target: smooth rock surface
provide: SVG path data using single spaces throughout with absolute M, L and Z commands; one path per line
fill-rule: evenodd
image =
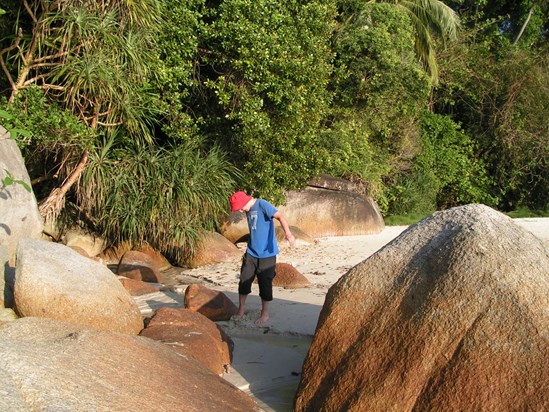
M 15 277 L 14 296 L 16 311 L 21 317 L 32 316 L 49 318 L 88 325 L 97 329 L 133 334 L 138 334 L 143 327 L 143 321 L 138 306 L 113 273 L 104 265 L 84 257 L 68 247 L 61 244 L 38 240 L 24 239 L 19 242 Z
M 385 226 L 383 218 L 375 201 L 370 197 L 362 194 L 341 190 L 334 190 L 316 187 L 308 187 L 302 191 L 289 191 L 286 195 L 286 204 L 276 208 L 284 215 L 290 226 L 296 227 L 310 238 L 317 238 L 331 236 L 344 236 L 374 234 L 381 232 Z M 249 233 L 245 213 L 231 212 L 228 216 L 220 231 L 230 242 L 235 243 L 246 240 Z M 281 226 L 277 222 L 275 227 Z
M 184 298 L 184 304 L 186 308 L 194 312 L 198 312 L 212 321 L 220 321 L 229 320 L 237 311 L 237 307 L 224 293 L 210 289 L 205 286 L 197 284 L 191 284 L 186 288 Z
M 207 232 L 201 239 L 193 252 L 192 256 L 188 263 L 189 267 L 193 268 L 216 263 L 238 261 L 242 256 L 242 252 L 232 243 L 221 234 L 214 232 Z
M 18 240 L 25 238 L 37 239 L 41 238 L 44 224 L 39 212 L 37 202 L 33 192 L 28 192 L 19 182 L 0 188 L 0 244 L 7 247 L 9 261 L 13 266 Z M 0 126 L 0 182 L 6 177 L 8 172 L 16 179 L 24 182 L 30 187 L 30 179 L 20 151 L 15 141 L 11 139 L 9 134 L 4 127 Z

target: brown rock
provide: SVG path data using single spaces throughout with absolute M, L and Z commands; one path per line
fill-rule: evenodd
M 302 288 L 307 287 L 311 285 L 307 278 L 296 269 L 295 267 L 288 263 L 276 263 L 276 275 L 273 281 L 273 286 L 279 286 L 287 289 L 291 289 Z
M 352 269 L 330 288 L 321 312 L 313 341 L 304 364 L 302 377 L 295 399 L 295 411 L 341 410 L 356 411 L 474 411 L 547 410 L 549 402 L 549 348 L 547 333 L 549 329 L 549 253 L 537 238 L 514 223 L 510 218 L 483 205 L 469 205 L 436 213 L 411 227 L 382 249 Z
M 142 336 L 161 341 L 169 345 L 182 354 L 191 356 L 204 366 L 216 374 L 221 375 L 230 368 L 232 351 L 234 344 L 227 335 L 219 330 L 217 325 L 202 315 L 185 309 L 163 307 L 159 309 L 151 319 L 147 327 L 141 332 Z
M 149 257 L 153 265 L 161 272 L 165 270 L 170 269 L 172 266 L 165 256 L 153 247 L 149 245 L 145 244 L 137 248 L 136 250 L 143 253 Z
M 18 244 L 14 291 L 14 302 L 17 314 L 22 317 L 45 317 L 75 323 L 80 323 L 99 329 L 131 334 L 138 334 L 143 327 L 143 320 L 139 308 L 134 300 L 107 267 L 81 255 L 63 244 L 31 239 L 21 239 Z
M 159 268 L 157 267 L 155 262 L 148 254 L 134 250 L 130 250 L 124 254 L 118 266 L 117 274 L 128 278 L 148 282 L 163 283 Z
M 376 203 L 371 197 L 356 193 L 318 188 L 308 187 L 300 192 L 292 191 L 287 193 L 286 205 L 278 207 L 279 211 L 285 216 L 289 224 L 301 228 L 304 232 L 313 237 L 362 235 L 379 233 L 384 227 L 384 222 Z
M 311 284 L 307 278 L 302 274 L 292 265 L 288 263 L 277 263 L 275 271 L 276 275 L 272 282 L 273 286 L 282 287 L 286 289 L 293 289 L 309 287 Z M 257 276 L 254 280 L 254 283 L 257 283 Z
M 204 286 L 197 284 L 190 284 L 185 291 L 184 304 L 186 308 L 194 312 L 197 312 L 205 316 L 212 321 L 220 321 L 229 320 L 237 311 L 235 304 L 223 293 L 218 291 L 212 290 Z
M 141 336 L 133 336 L 96 330 L 82 326 L 49 319 L 23 318 L 8 323 L 0 327 L 0 345 L 2 352 L 0 359 L 0 386 L 2 393 L 0 400 L 0 411 L 145 411 L 166 412 L 181 411 L 192 412 L 215 411 L 259 411 L 259 407 L 250 397 L 204 367 L 190 356 L 182 356 L 167 345 Z
M 379 233 L 384 229 L 384 220 L 375 201 L 369 196 L 364 193 L 364 189 L 354 183 L 324 176 L 311 182 L 311 185 L 302 191 L 287 191 L 286 196 L 286 204 L 276 207 L 284 215 L 290 226 L 298 228 L 310 238 L 333 236 L 363 235 Z M 232 243 L 245 241 L 249 233 L 245 213 L 231 212 L 221 226 L 220 233 Z
M 126 290 L 133 296 L 138 296 L 150 293 L 158 292 L 161 288 L 150 283 L 145 282 L 120 276 L 118 278 Z
M 151 246 L 146 244 L 134 248 L 128 241 L 124 241 L 113 247 L 106 249 L 98 256 L 105 264 L 114 264 L 118 265 L 125 253 L 131 250 L 141 252 L 149 256 L 150 260 L 149 261 L 158 271 L 162 272 L 173 267 L 171 264 L 163 254 Z
M 201 239 L 193 252 L 192 256 L 188 263 L 189 267 L 194 268 L 210 264 L 235 261 L 242 258 L 242 252 L 232 243 L 219 233 L 213 232 L 208 232 Z

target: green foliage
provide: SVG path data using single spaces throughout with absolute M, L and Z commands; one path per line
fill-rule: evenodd
M 63 147 L 68 148 L 74 148 L 80 151 L 91 146 L 95 137 L 95 132 L 85 125 L 68 110 L 64 110 L 55 104 L 51 104 L 41 89 L 36 86 L 30 86 L 16 95 L 13 101 L 9 104 L 4 100 L 2 104 L 5 108 L 4 112 L 8 114 L 11 124 L 17 128 L 27 130 L 23 133 L 16 139 L 21 150 L 34 158 L 41 152 L 52 152 L 57 151 Z
M 445 2 L 461 13 L 466 28 L 458 43 L 449 42 L 443 50 L 435 41 L 452 38 L 457 28 L 456 15 L 440 1 L 312 0 L 304 2 L 265 0 L 227 0 L 219 3 L 202 0 L 145 0 L 116 2 L 68 0 L 30 1 L 28 10 L 17 0 L 3 0 L 0 21 L 1 88 L 12 101 L 1 103 L 0 119 L 17 139 L 27 161 L 39 200 L 66 179 L 84 153 L 90 151 L 90 169 L 67 196 L 94 229 L 112 241 L 149 242 L 182 263 L 189 255 L 200 231 L 214 228 L 226 209 L 227 196 L 237 186 L 281 204 L 285 190 L 302 188 L 310 178 L 322 172 L 363 182 L 384 213 L 410 213 L 423 217 L 437 209 L 470 202 L 481 202 L 511 210 L 521 206 L 546 210 L 549 194 L 548 137 L 547 6 L 541 0 L 458 0 Z M 434 71 L 438 63 L 440 84 L 431 91 Z
M 226 160 L 222 151 L 215 147 L 205 154 L 196 143 L 185 143 L 165 149 L 151 146 L 117 147 L 114 138 L 106 141 L 91 154 L 89 166 L 85 170 L 78 194 L 78 207 L 91 218 L 93 229 L 114 245 L 123 241 L 136 245 L 148 243 L 162 252 L 174 262 L 181 265 L 191 256 L 198 237 L 206 230 L 216 230 L 220 220 L 227 215 L 227 195 L 234 186 L 237 173 Z
M 438 110 L 448 114 L 463 125 L 465 132 L 474 138 L 477 149 L 477 156 L 482 155 L 486 160 L 487 170 L 493 181 L 490 194 L 498 199 L 497 204 L 504 210 L 511 210 L 523 206 L 535 209 L 546 209 L 549 201 L 549 155 L 547 141 L 549 131 L 547 102 L 549 98 L 549 83 L 548 56 L 546 52 L 538 54 L 536 50 L 494 48 L 492 40 L 478 41 L 479 36 L 475 31 L 461 43 L 449 50 L 449 57 L 443 60 L 448 73 L 444 86 L 437 90 Z
M 424 112 L 422 116 L 421 129 L 422 149 L 414 161 L 414 166 L 410 171 L 399 176 L 393 188 L 394 201 L 390 211 L 395 214 L 403 214 L 414 213 L 427 215 L 437 210 L 469 203 L 483 203 L 493 205 L 495 200 L 486 194 L 486 188 L 488 181 L 483 164 L 474 158 L 474 147 L 470 138 L 449 118 L 428 112 Z
M 447 40 L 454 40 L 460 27 L 460 20 L 456 12 L 441 1 L 437 0 L 377 0 L 380 2 L 394 4 L 408 15 L 414 31 L 416 53 L 424 68 L 429 75 L 434 85 L 438 82 L 438 67 L 435 50 L 435 37 L 439 38 L 443 43 Z
M 469 27 L 475 27 L 488 21 L 492 22 L 491 28 L 486 30 L 484 34 L 490 37 L 501 37 L 505 39 L 505 43 L 508 47 L 512 44 L 525 49 L 541 46 L 547 41 L 547 30 L 549 26 L 549 3 L 545 0 L 485 0 L 481 1 L 473 0 L 449 0 L 445 2 L 457 10 L 468 22 Z
M 32 86 L 20 92 L 10 104 L 4 101 L 5 112 L 10 116 L 10 124 L 17 130 L 25 130 L 27 133 L 19 133 L 15 139 L 21 150 L 31 180 L 37 180 L 41 182 L 34 187 L 35 195 L 39 201 L 49 194 L 50 190 L 63 180 L 78 161 L 84 149 L 92 147 L 96 136 L 96 132 L 77 119 L 70 111 L 62 109 L 54 104 L 49 104 L 45 95 L 38 87 Z
M 408 226 L 417 223 L 431 214 L 415 214 L 411 214 L 401 215 L 392 215 L 384 217 L 384 222 L 386 226 Z
M 169 0 L 162 3 L 162 22 L 156 41 L 156 58 L 151 67 L 151 85 L 159 96 L 159 103 L 161 110 L 164 115 L 161 124 L 162 131 L 171 139 L 187 139 L 194 135 L 202 116 L 197 97 L 202 95 L 201 90 L 202 86 L 196 77 L 200 69 L 199 64 L 199 43 L 201 29 L 203 25 L 204 0 Z
M 10 21 L 14 35 L 2 40 L 3 49 L 0 54 L 2 66 L 11 86 L 11 99 L 31 85 L 39 85 L 51 101 L 63 108 L 69 110 L 83 122 L 93 128 L 104 127 L 125 127 L 137 136 L 148 136 L 148 122 L 155 107 L 144 82 L 149 66 L 152 40 L 159 20 L 157 0 L 143 0 L 128 2 L 79 1 L 75 0 L 63 1 L 56 0 L 48 2 L 30 2 L 30 7 L 24 7 L 18 12 L 16 21 Z
M 9 170 L 5 169 L 4 170 L 6 176 L 2 179 L 1 184 L 2 182 L 2 186 L 1 190 L 3 191 L 6 187 L 17 184 L 23 186 L 23 187 L 26 191 L 30 193 L 32 190 L 28 183 L 20 179 L 15 179 L 11 172 Z
M 8 112 L 0 109 L 0 118 L 3 119 L 2 123 L 5 128 L 10 135 L 9 137 L 12 139 L 17 140 L 18 136 L 22 136 L 24 138 L 31 138 L 32 134 L 26 130 L 13 127 L 11 125 L 14 119 L 14 116 Z
M 389 201 L 386 197 L 385 186 L 387 177 L 409 167 L 409 162 L 419 150 L 417 116 L 425 105 L 429 90 L 429 81 L 415 57 L 413 32 L 409 18 L 403 11 L 388 4 L 367 4 L 347 1 L 333 39 L 333 48 L 336 54 L 334 76 L 330 85 L 334 92 L 334 102 L 322 143 L 331 154 L 325 165 L 325 172 L 339 176 L 348 177 L 355 176 L 368 183 L 369 192 L 377 201 L 384 213 Z
M 241 185 L 250 191 L 276 202 L 283 200 L 282 190 L 298 188 L 316 174 L 322 154 L 317 148 L 320 122 L 326 112 L 330 97 L 326 87 L 331 70 L 329 62 L 332 56 L 328 45 L 335 8 L 331 2 L 317 1 L 298 3 L 292 1 L 258 0 L 230 0 L 208 10 L 208 24 L 203 28 L 204 44 L 200 47 L 208 52 L 201 53 L 201 74 L 206 94 L 204 104 L 209 109 L 202 130 L 228 150 L 234 163 L 242 170 L 243 178 Z
M 525 208 L 519 208 L 519 209 L 505 213 L 512 218 L 527 218 L 532 217 L 536 218 L 538 217 L 542 217 L 546 218 L 549 217 L 549 210 L 532 210 Z

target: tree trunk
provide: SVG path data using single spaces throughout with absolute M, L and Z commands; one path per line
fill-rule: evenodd
M 49 195 L 41 204 L 39 208 L 41 214 L 45 221 L 52 221 L 56 219 L 64 205 L 65 197 L 66 194 L 73 184 L 77 181 L 84 170 L 87 164 L 89 152 L 88 149 L 85 149 L 78 164 L 69 177 L 65 181 L 62 186 L 53 190 Z
M 528 15 L 523 25 L 522 26 L 520 31 L 512 44 L 514 45 L 518 44 L 517 43 L 520 39 L 530 20 L 533 12 L 534 6 L 532 6 L 529 11 Z

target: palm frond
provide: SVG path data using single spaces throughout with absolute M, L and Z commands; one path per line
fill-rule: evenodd
M 192 255 L 195 243 L 203 231 L 215 229 L 227 211 L 227 197 L 233 187 L 238 172 L 228 163 L 222 151 L 216 147 L 205 153 L 196 142 L 187 142 L 167 149 L 138 144 L 122 150 L 114 149 L 111 141 L 107 141 L 92 157 L 79 191 L 80 208 L 88 211 L 93 216 L 97 231 L 104 235 L 114 244 L 126 241 L 134 245 L 147 243 L 156 247 L 176 262 L 182 263 Z
M 393 0 L 388 2 L 393 3 L 404 9 L 410 17 L 416 33 L 416 52 L 422 64 L 431 77 L 434 83 L 438 82 L 438 65 L 437 65 L 432 34 L 440 37 L 442 41 L 451 40 L 455 39 L 460 26 L 460 21 L 456 12 L 441 1 L 437 0 Z

